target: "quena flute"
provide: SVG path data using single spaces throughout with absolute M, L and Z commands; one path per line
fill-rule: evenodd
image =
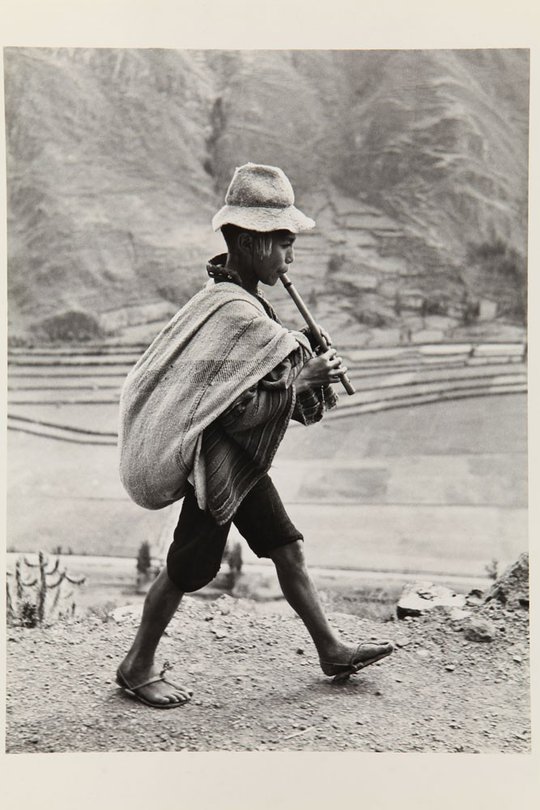
M 280 278 L 285 288 L 294 302 L 310 329 L 313 336 L 323 351 L 325 351 L 329 348 L 327 343 L 308 309 L 300 295 L 289 278 L 286 272 L 281 272 Z M 351 395 L 356 392 L 346 373 L 344 372 L 340 375 L 340 380 L 347 393 Z

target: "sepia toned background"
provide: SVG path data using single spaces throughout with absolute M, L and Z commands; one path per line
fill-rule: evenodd
M 10 693 L 10 751 L 121 750 L 298 750 L 522 751 L 529 745 L 525 625 L 528 592 L 516 595 L 517 612 L 490 629 L 492 676 L 471 672 L 471 708 L 485 679 L 491 681 L 480 726 L 472 707 L 458 723 L 452 696 L 440 707 L 436 684 L 421 697 L 433 706 L 417 728 L 410 717 L 388 729 L 388 706 L 383 702 L 379 733 L 372 739 L 336 713 L 330 736 L 309 705 L 296 700 L 276 670 L 252 706 L 257 679 L 228 695 L 229 719 L 219 713 L 199 736 L 193 723 L 131 735 L 129 721 L 116 702 L 108 658 L 121 657 L 124 630 L 113 633 L 106 624 L 136 621 L 146 590 L 165 559 L 179 507 L 148 513 L 130 502 L 118 479 L 117 427 L 119 394 L 126 374 L 159 329 L 205 282 L 205 261 L 224 247 L 209 225 L 236 166 L 249 160 L 280 165 L 294 182 L 299 207 L 317 220 L 317 229 L 298 238 L 293 276 L 318 320 L 333 334 L 357 391 L 310 431 L 293 424 L 271 470 L 292 518 L 305 534 L 307 555 L 327 608 L 347 627 L 362 621 L 365 635 L 407 614 L 405 588 L 412 587 L 421 603 L 441 593 L 460 606 L 471 589 L 483 591 L 527 550 L 527 228 L 529 51 L 522 49 L 391 51 L 270 51 L 50 48 L 7 48 L 4 53 L 6 103 L 9 362 L 8 618 L 15 627 L 60 623 L 55 648 L 63 652 L 57 678 L 73 678 L 75 664 L 68 652 L 81 627 L 65 632 L 63 622 L 89 623 L 91 647 L 79 648 L 80 681 L 96 680 L 113 715 L 100 719 L 99 705 L 79 700 L 86 732 L 73 734 L 64 711 L 37 724 L 31 700 L 23 713 L 11 709 L 24 682 L 25 657 L 17 657 Z M 212 624 L 215 597 L 230 599 L 237 635 L 247 643 L 249 612 L 261 613 L 254 645 L 267 641 L 265 628 L 279 617 L 292 621 L 268 561 L 257 561 L 235 531 L 220 575 L 185 609 L 185 620 L 200 640 L 185 675 L 194 678 L 216 640 L 229 644 L 230 619 Z M 439 627 L 429 630 L 431 648 L 391 627 L 406 648 L 392 678 L 403 684 L 405 660 L 455 670 Z M 300 317 L 280 286 L 268 293 L 286 323 L 298 327 Z M 54 706 L 46 648 L 37 648 L 33 659 Z M 99 675 L 86 670 L 106 636 L 113 651 L 99 657 Z M 211 683 L 199 686 L 203 716 L 207 701 L 220 710 Z M 33 570 L 38 566 L 43 587 L 34 607 L 29 595 Z M 271 724 L 264 708 L 278 682 L 282 693 Z M 294 622 L 280 633 L 280 645 L 296 640 Z M 502 718 L 490 719 L 501 700 L 506 705 Z M 313 684 L 316 695 L 325 703 L 324 686 Z

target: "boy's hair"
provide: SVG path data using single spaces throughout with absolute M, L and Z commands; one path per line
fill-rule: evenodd
M 245 233 L 249 234 L 253 239 L 254 251 L 258 258 L 262 259 L 267 257 L 271 254 L 273 242 L 273 238 L 276 232 L 259 232 L 250 230 L 228 223 L 221 226 L 221 231 L 227 246 L 229 252 L 235 252 L 237 247 L 237 241 L 240 234 Z

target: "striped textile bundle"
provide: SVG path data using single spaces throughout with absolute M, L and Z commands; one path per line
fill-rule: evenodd
M 269 317 L 262 303 L 236 284 L 211 282 L 185 305 L 159 334 L 128 375 L 121 394 L 119 435 L 120 477 L 129 495 L 137 504 L 150 509 L 159 509 L 183 497 L 189 475 L 193 471 L 197 496 L 200 504 L 208 506 L 220 524 L 230 518 L 246 491 L 237 485 L 234 498 L 212 499 L 212 477 L 205 473 L 204 432 L 245 392 L 254 387 L 292 353 L 302 353 L 301 366 L 311 355 L 308 340 L 302 334 L 291 332 Z M 270 405 L 270 414 L 265 413 L 259 427 L 254 425 L 244 453 L 253 454 L 253 442 L 267 448 L 254 462 L 261 475 L 267 470 L 290 418 L 294 405 L 294 386 L 282 387 Z M 246 480 L 247 489 L 256 482 L 251 474 Z

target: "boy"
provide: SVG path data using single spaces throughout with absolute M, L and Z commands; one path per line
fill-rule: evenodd
M 207 269 L 212 281 L 182 308 L 151 345 L 126 380 L 121 399 L 121 477 L 131 497 L 141 505 L 155 509 L 185 497 L 166 566 L 154 582 L 146 598 L 141 623 L 132 646 L 116 673 L 119 686 L 144 704 L 157 708 L 175 708 L 190 700 L 191 689 L 171 682 L 154 664 L 155 650 L 184 593 L 195 591 L 211 581 L 219 569 L 230 525 L 233 521 L 254 552 L 273 561 L 284 596 L 303 621 L 314 642 L 324 674 L 342 679 L 393 652 L 391 643 L 346 645 L 330 627 L 304 561 L 303 537 L 290 520 L 267 472 L 291 417 L 308 425 L 322 418 L 324 410 L 335 406 L 336 398 L 331 387 L 346 370 L 333 348 L 314 356 L 307 333 L 287 331 L 259 290 L 260 283 L 273 287 L 293 260 L 296 234 L 316 224 L 295 207 L 292 186 L 283 172 L 275 167 L 249 163 L 235 170 L 223 207 L 213 218 L 214 230 L 221 229 L 229 252 L 212 260 Z

